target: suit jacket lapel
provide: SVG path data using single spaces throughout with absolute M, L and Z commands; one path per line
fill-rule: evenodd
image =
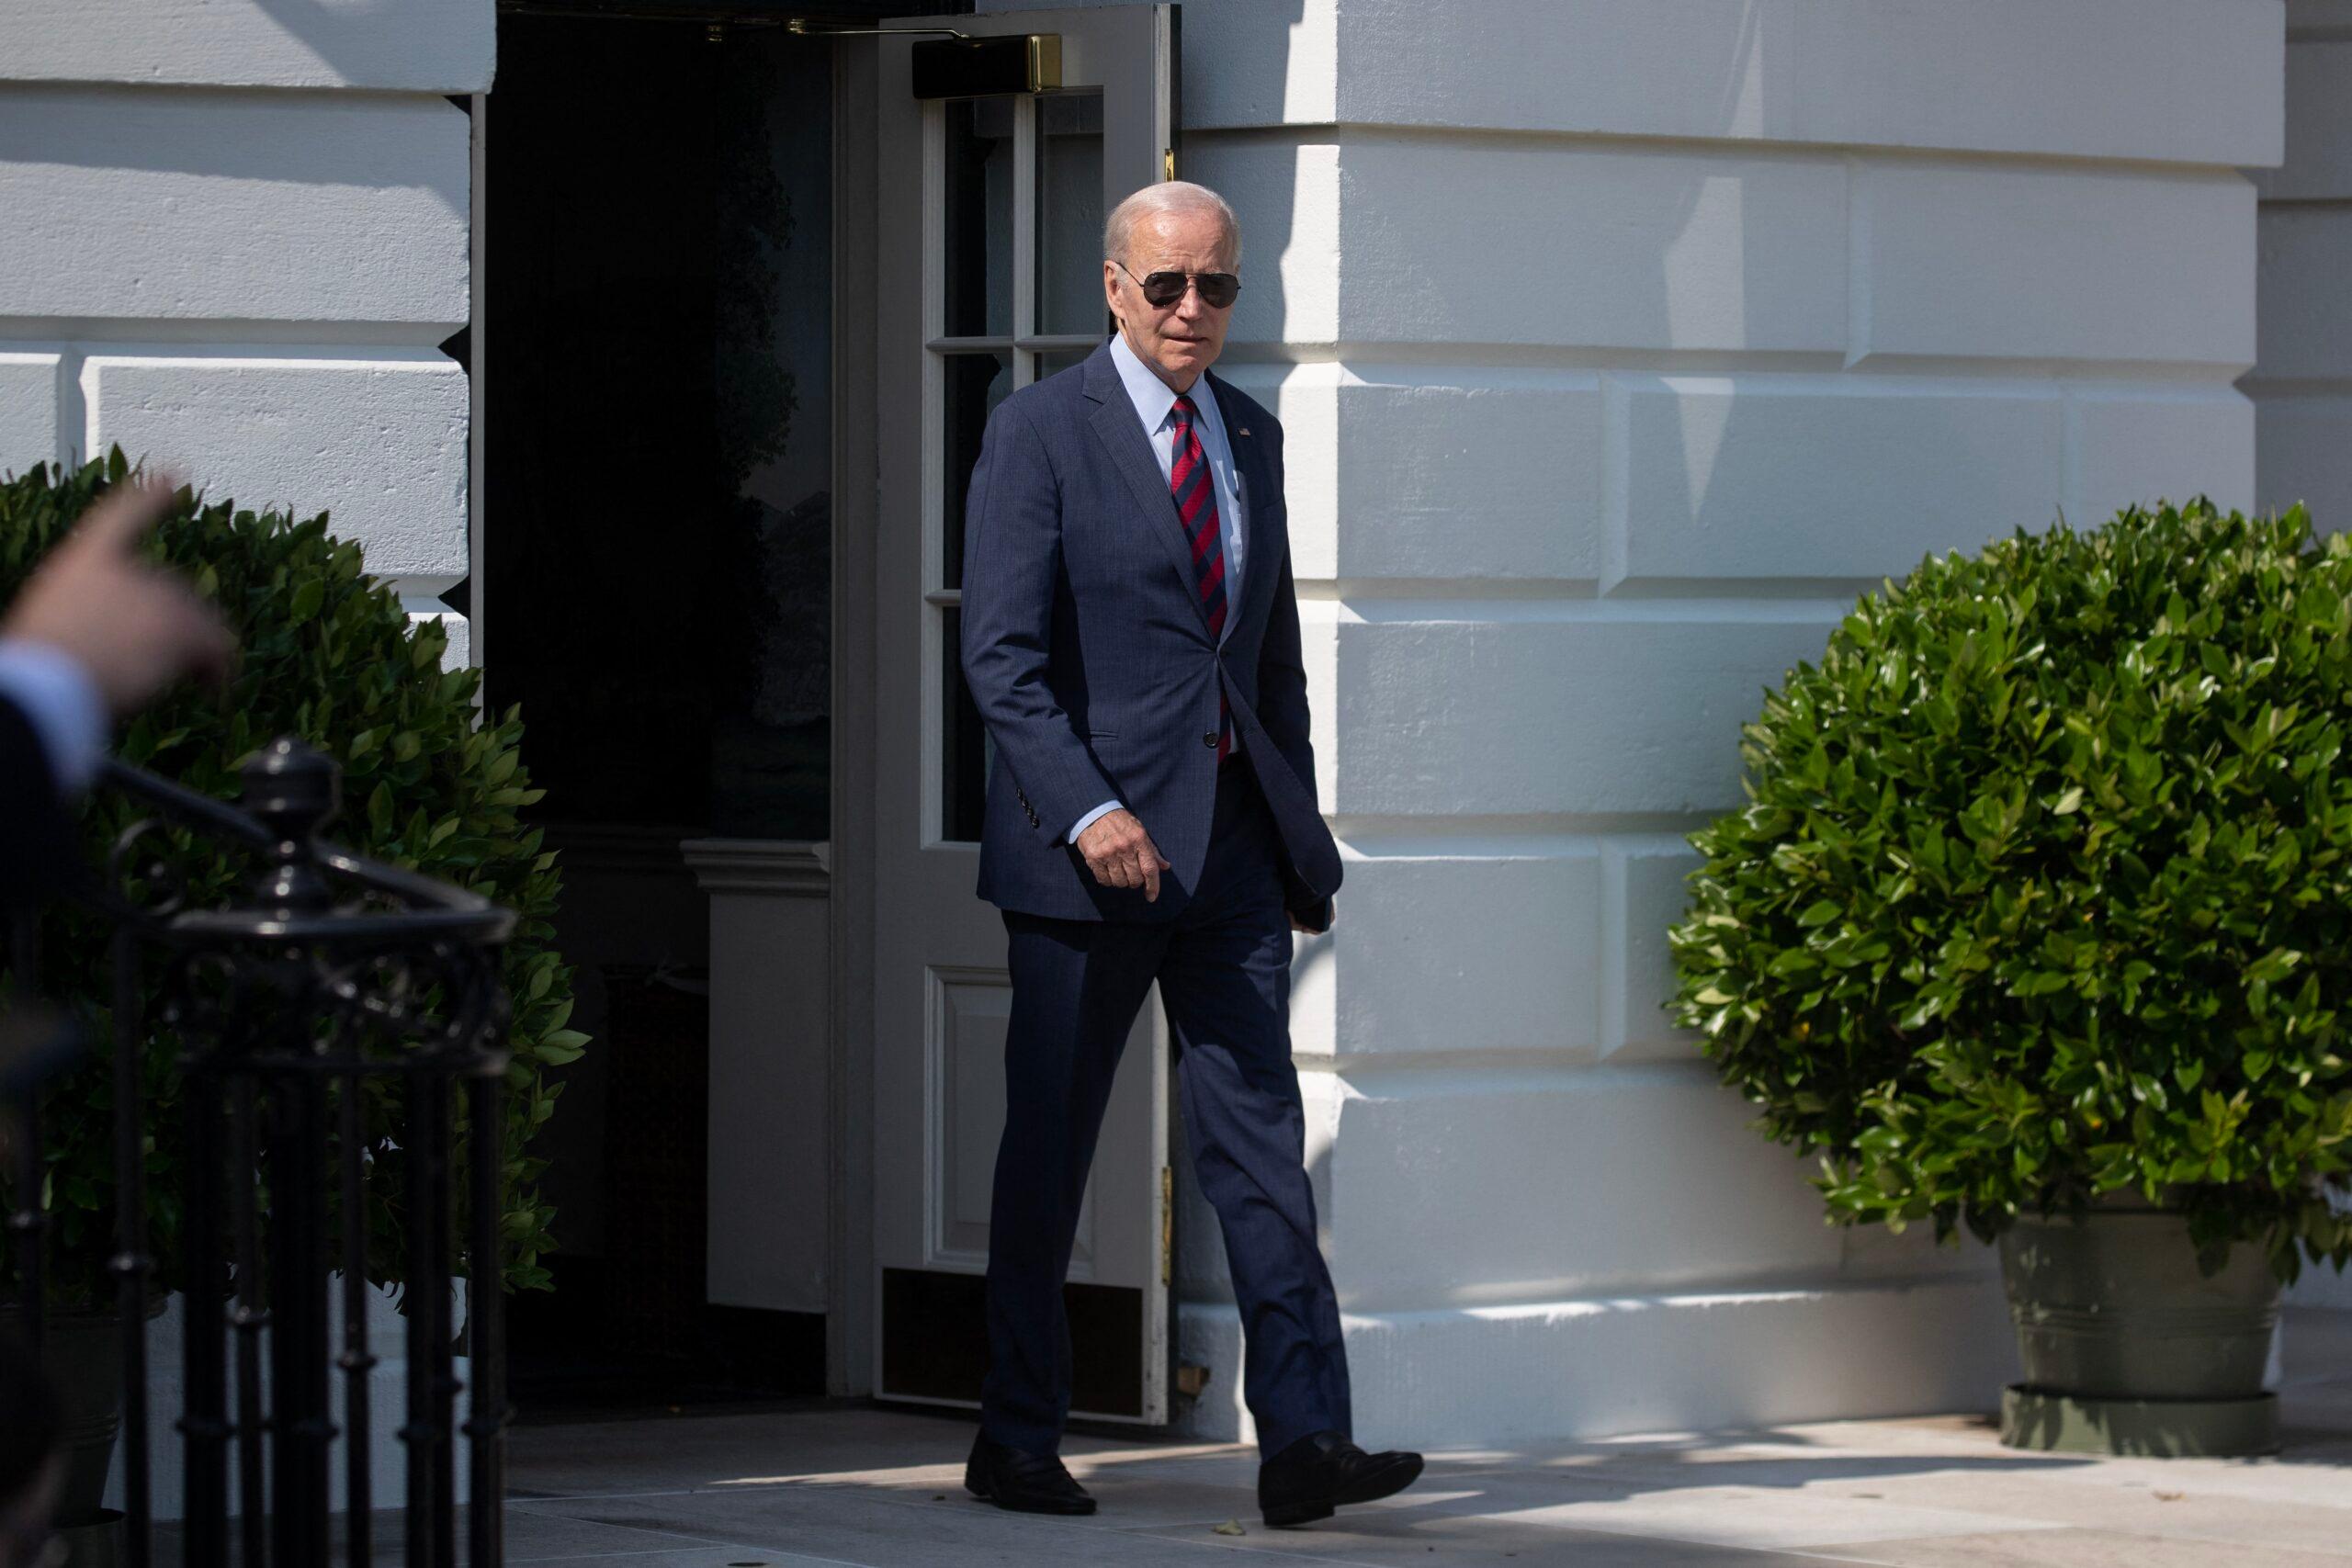
M 1207 372 L 1236 465 L 1245 485 L 1244 517 L 1247 543 L 1241 601 L 1236 607 L 1236 624 L 1260 605 L 1278 572 L 1278 563 L 1271 558 L 1273 533 L 1269 513 L 1281 498 L 1276 495 L 1259 436 L 1249 433 L 1239 415 L 1239 400 L 1222 378 Z
M 1099 403 L 1090 422 L 1148 519 L 1150 531 L 1161 540 L 1187 591 L 1186 594 L 1205 630 L 1207 613 L 1197 593 L 1191 546 L 1170 489 L 1105 345 L 1088 361 L 1088 393 Z

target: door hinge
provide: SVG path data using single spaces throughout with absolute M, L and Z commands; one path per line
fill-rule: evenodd
M 1160 1230 L 1160 1281 L 1164 1287 L 1172 1283 L 1172 1168 L 1164 1165 L 1160 1173 L 1161 1225 Z

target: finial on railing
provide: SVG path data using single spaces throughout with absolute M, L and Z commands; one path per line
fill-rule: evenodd
M 257 751 L 242 767 L 243 808 L 269 830 L 271 864 L 256 888 L 256 896 L 272 907 L 291 911 L 324 909 L 333 898 L 320 868 L 317 837 L 323 825 L 340 808 L 340 768 L 331 757 L 290 737 L 279 737 Z

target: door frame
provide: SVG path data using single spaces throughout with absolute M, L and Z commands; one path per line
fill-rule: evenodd
M 874 192 L 881 161 L 881 42 L 873 37 L 842 37 L 834 45 L 832 705 L 831 807 L 832 876 L 828 1098 L 831 1117 L 826 1358 L 829 1394 L 869 1398 L 877 1391 L 878 1341 L 876 1191 L 876 908 L 880 862 L 877 824 L 880 461 L 874 418 L 881 378 L 880 221 Z M 1156 1419 L 1117 1425 L 1124 1430 L 1158 1430 L 1175 1416 L 1176 1323 L 1170 1258 L 1176 1216 L 1162 1168 L 1160 1289 L 1165 1320 Z M 1161 18 L 1169 73 L 1155 114 L 1164 129 L 1163 178 L 1174 178 L 1181 126 L 1177 110 L 1180 7 L 1154 4 Z M 940 18 L 952 27 L 973 19 L 967 15 Z M 1173 1143 L 1172 1125 L 1158 1131 Z M 1013 12 L 988 18 L 1002 25 Z
M 831 1395 L 868 1396 L 875 1392 L 876 1341 L 874 1178 L 876 831 L 879 449 L 872 419 L 878 382 L 878 220 L 872 199 L 879 161 L 879 46 L 872 38 L 844 38 L 834 44 L 833 270 L 832 741 L 831 766 L 831 831 L 837 874 L 832 881 L 828 1097 L 832 1134 L 830 1140 L 827 1388 Z

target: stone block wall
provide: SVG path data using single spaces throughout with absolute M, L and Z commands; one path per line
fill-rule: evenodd
M 1793 662 L 1815 656 L 1854 597 L 1935 553 L 2164 495 L 2255 500 L 2254 409 L 2232 382 L 2256 360 L 2256 192 L 2240 169 L 2279 161 L 2282 10 L 2265 0 L 1186 0 L 1181 173 L 1225 191 L 1244 218 L 1245 287 L 1223 368 L 1283 417 L 1323 799 L 1349 862 L 1334 933 L 1300 945 L 1294 1021 L 1328 1249 L 1347 1317 L 1363 1440 L 1452 1443 L 1994 1405 L 2014 1358 L 1988 1251 L 1825 1227 L 1803 1163 L 1748 1130 L 1750 1113 L 1660 1012 L 1691 829 L 1739 803 L 1737 729 Z M 1213 1376 L 1192 1418 L 1204 1432 L 1243 1432 L 1235 1323 L 1212 1214 L 1195 1202 L 1181 1218 L 1182 1344 Z
M 2267 510 L 2307 503 L 2318 528 L 2332 533 L 2352 527 L 2352 291 L 2346 281 L 2352 276 L 2352 0 L 2288 0 L 2285 57 L 2286 121 L 2284 164 L 2254 173 L 2259 195 L 2258 365 L 2240 382 L 2256 407 L 2257 502 Z M 2290 1308 L 2352 1310 L 2352 1275 L 2323 1268 L 2306 1272 L 2286 1299 Z
M 259 0 L 24 0 L 0 10 L 0 470 L 87 457 L 117 444 L 242 505 L 330 511 L 336 533 L 363 541 L 371 570 L 396 580 L 419 614 L 468 571 L 469 391 L 464 369 L 438 346 L 469 321 L 469 118 L 447 96 L 488 89 L 494 49 L 492 0 L 425 0 L 399 6 L 277 6 Z M 464 658 L 466 626 L 450 616 L 454 657 Z
M 2290 0 L 2285 53 L 2286 130 L 2284 163 L 2255 175 L 2259 193 L 2259 348 L 2257 368 L 2243 381 L 2257 410 L 2257 493 L 2264 507 L 2309 503 L 2320 526 L 2334 531 L 2352 525 L 2352 455 L 2345 437 L 2352 429 L 2352 295 L 2344 282 L 2352 266 L 2352 5 L 2344 0 Z

